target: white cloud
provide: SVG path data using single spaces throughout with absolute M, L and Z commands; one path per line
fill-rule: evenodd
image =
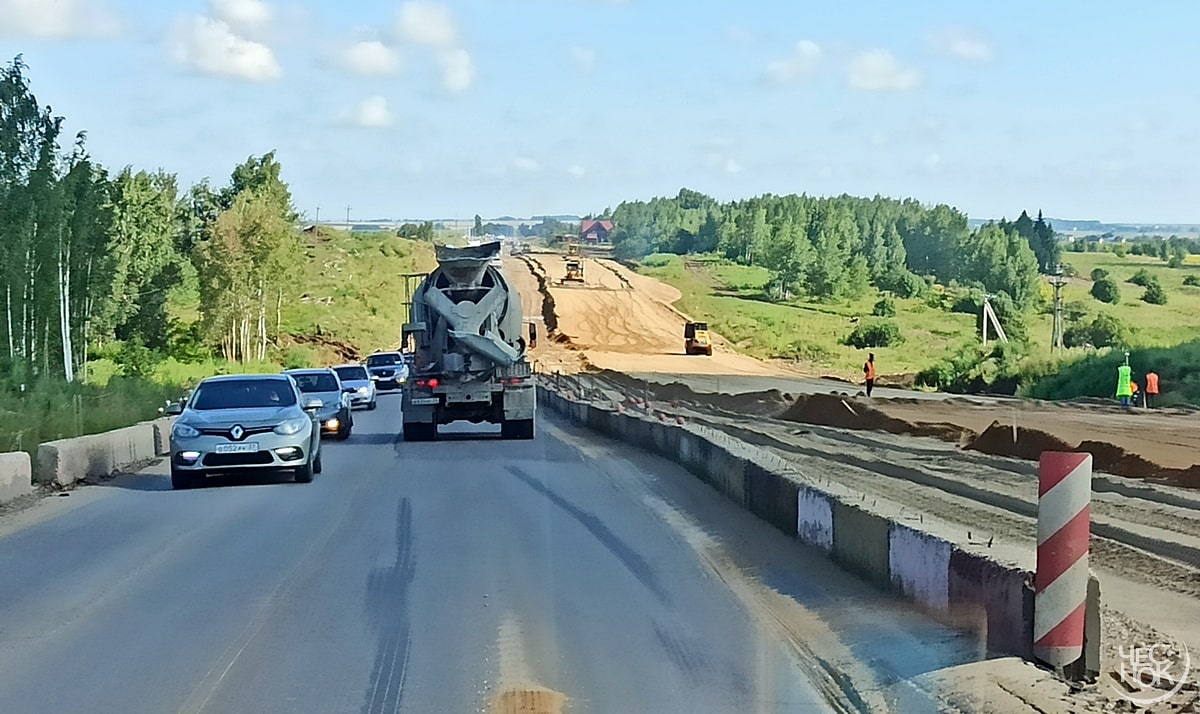
M 540 167 L 539 162 L 535 159 L 523 156 L 519 156 L 514 159 L 512 163 L 514 168 L 526 172 L 531 172 L 538 171 Z
M 983 37 L 973 31 L 962 28 L 947 28 L 931 34 L 929 38 L 930 45 L 939 53 L 962 60 L 972 62 L 988 62 L 994 58 L 994 50 L 990 43 Z
M 169 40 L 170 49 L 176 61 L 205 73 L 253 81 L 264 81 L 276 79 L 283 74 L 271 48 L 265 44 L 247 39 L 235 33 L 228 23 L 208 17 L 192 16 L 183 20 L 176 28 Z
M 570 50 L 571 61 L 581 68 L 587 71 L 594 69 L 597 61 L 597 52 L 593 47 L 573 46 Z
M 941 163 L 941 159 L 940 155 L 936 153 L 933 153 L 928 155 L 924 158 L 922 163 L 926 169 L 931 171 L 937 168 Z
M 460 48 L 444 50 L 438 54 L 438 61 L 441 69 L 443 86 L 448 92 L 459 93 L 468 89 L 473 82 L 475 73 L 474 65 L 471 55 L 467 50 Z
M 722 171 L 729 174 L 737 174 L 743 171 L 742 165 L 734 157 L 718 152 L 710 152 L 706 158 L 706 164 L 710 169 Z
M 856 89 L 871 91 L 905 91 L 915 88 L 919 81 L 919 74 L 913 69 L 905 67 L 887 50 L 877 49 L 863 52 L 851 60 L 848 70 L 848 78 L 850 86 Z
M 262 0 L 210 0 L 211 16 L 242 32 L 249 32 L 263 29 L 271 20 L 273 16 L 273 10 Z
M 403 4 L 399 11 L 398 25 L 400 37 L 414 44 L 444 48 L 456 47 L 459 43 L 459 33 L 456 20 L 451 10 L 446 6 L 439 3 L 422 0 L 413 0 Z
M 723 168 L 726 173 L 735 174 L 742 172 L 742 165 L 732 157 L 727 157 L 724 163 Z
M 585 176 L 587 172 L 583 166 L 576 164 L 572 164 L 567 169 L 568 174 L 576 178 L 581 178 Z
M 820 62 L 822 54 L 820 47 L 815 43 L 808 40 L 803 40 L 798 43 L 792 56 L 769 63 L 766 68 L 767 77 L 772 81 L 779 84 L 795 83 L 807 79 L 812 76 Z
M 354 73 L 364 75 L 386 75 L 395 73 L 400 68 L 399 56 L 396 51 L 379 41 L 370 40 L 356 42 L 344 48 L 341 53 L 339 59 L 342 66 Z
M 103 36 L 114 34 L 119 28 L 115 17 L 104 0 L 0 0 L 0 37 L 43 39 L 62 39 Z
M 359 127 L 372 128 L 381 128 L 391 126 L 394 120 L 385 97 L 376 95 L 363 99 L 346 118 L 349 123 Z
M 729 39 L 736 44 L 749 44 L 755 41 L 755 35 L 749 30 L 741 26 L 733 25 L 727 28 L 726 32 Z

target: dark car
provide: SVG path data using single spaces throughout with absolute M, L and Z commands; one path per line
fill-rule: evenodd
M 398 352 L 380 352 L 370 355 L 367 359 L 366 366 L 372 378 L 379 389 L 397 389 L 407 380 L 409 373 L 408 366 L 402 354 Z
M 323 404 L 317 415 L 322 434 L 332 434 L 339 440 L 345 440 L 350 437 L 353 424 L 350 395 L 346 393 L 337 373 L 333 369 L 324 368 L 320 369 L 301 369 L 284 371 L 291 377 L 305 396 L 320 399 Z

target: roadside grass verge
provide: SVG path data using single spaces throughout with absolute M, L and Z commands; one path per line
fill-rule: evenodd
M 905 339 L 904 345 L 861 350 L 842 344 L 857 324 L 851 320 L 871 321 L 873 305 L 880 299 L 879 291 L 870 291 L 858 300 L 829 303 L 811 301 L 802 297 L 783 302 L 770 301 L 767 294 L 769 274 L 764 268 L 744 266 L 716 260 L 694 260 L 672 255 L 656 255 L 643 262 L 638 271 L 678 288 L 683 295 L 676 306 L 696 319 L 704 320 L 742 352 L 761 358 L 778 358 L 796 361 L 836 376 L 859 378 L 868 351 L 874 351 L 882 372 L 889 374 L 912 373 L 976 340 L 973 316 L 931 308 L 921 299 L 895 299 L 897 314 L 894 319 Z

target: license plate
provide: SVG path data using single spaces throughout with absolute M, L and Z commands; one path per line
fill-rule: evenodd
M 255 453 L 259 450 L 257 442 L 246 442 L 242 443 L 219 444 L 214 448 L 214 452 L 221 454 L 244 453 Z
M 436 405 L 439 403 L 439 399 L 436 397 L 432 397 L 428 398 L 414 398 L 409 401 L 413 405 Z

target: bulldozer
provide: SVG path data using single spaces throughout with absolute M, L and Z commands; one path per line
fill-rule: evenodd
M 568 283 L 572 282 L 584 284 L 584 274 L 583 261 L 578 259 L 569 259 L 566 264 L 566 271 L 562 283 Z
M 711 339 L 709 335 L 707 323 L 703 322 L 689 322 L 684 326 L 685 354 L 690 355 L 702 355 L 711 356 L 713 352 Z

